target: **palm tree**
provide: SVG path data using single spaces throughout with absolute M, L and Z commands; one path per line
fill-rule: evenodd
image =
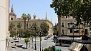
M 28 28 L 28 27 L 29 23 L 28 25 L 30 18 L 31 20 L 31 17 L 29 13 L 27 16 L 28 21 L 27 22 L 27 30 Z
M 30 42 L 29 38 L 26 38 L 24 39 L 26 44 L 26 49 L 28 45 L 29 40 Z
M 27 17 L 25 13 L 23 13 L 22 16 L 24 20 L 24 29 L 26 29 L 26 21 Z

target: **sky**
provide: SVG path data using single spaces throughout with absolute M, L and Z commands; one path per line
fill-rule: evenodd
M 55 26 L 55 23 L 59 22 L 57 21 L 58 19 L 56 14 L 53 8 L 50 8 L 50 4 L 52 3 L 52 0 L 10 0 L 10 10 L 12 6 L 13 3 L 13 5 L 14 11 L 18 18 L 20 18 L 24 12 L 25 13 L 28 14 L 29 13 L 30 14 L 32 19 L 33 19 L 33 15 L 35 14 L 37 18 L 44 19 L 45 19 L 46 15 L 47 12 L 47 17 L 51 22 L 52 20 L 52 22 Z

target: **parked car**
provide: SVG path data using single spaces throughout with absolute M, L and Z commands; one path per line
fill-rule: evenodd
M 48 38 L 47 35 L 44 39 L 45 40 L 49 39 Z
M 53 35 L 51 34 L 46 36 L 48 37 L 49 38 Z

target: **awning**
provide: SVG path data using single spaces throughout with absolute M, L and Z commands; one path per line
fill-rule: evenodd
M 56 38 L 59 40 L 73 40 L 73 37 L 58 37 L 60 38 Z M 74 41 L 79 40 L 83 39 L 80 37 L 74 37 Z
M 77 41 L 74 42 L 76 42 L 84 44 L 91 44 L 91 40 L 81 40 Z

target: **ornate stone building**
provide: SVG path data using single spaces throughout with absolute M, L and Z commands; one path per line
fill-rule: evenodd
M 38 27 L 39 27 L 42 22 L 44 22 L 48 24 L 49 25 L 49 29 L 48 34 L 53 34 L 53 26 L 52 22 L 47 19 L 47 14 L 45 19 L 36 19 L 36 15 L 34 15 L 32 20 L 31 18 L 28 23 L 28 27 L 29 27 L 34 23 L 36 23 Z M 11 12 L 9 14 L 10 19 L 9 17 L 10 23 L 13 23 L 15 26 L 12 28 L 17 31 L 17 24 L 20 22 L 22 24 L 21 28 L 24 28 L 24 20 L 21 16 L 21 18 L 17 18 L 15 13 L 14 12 L 13 6 L 12 5 Z M 27 19 L 26 21 L 28 21 Z

